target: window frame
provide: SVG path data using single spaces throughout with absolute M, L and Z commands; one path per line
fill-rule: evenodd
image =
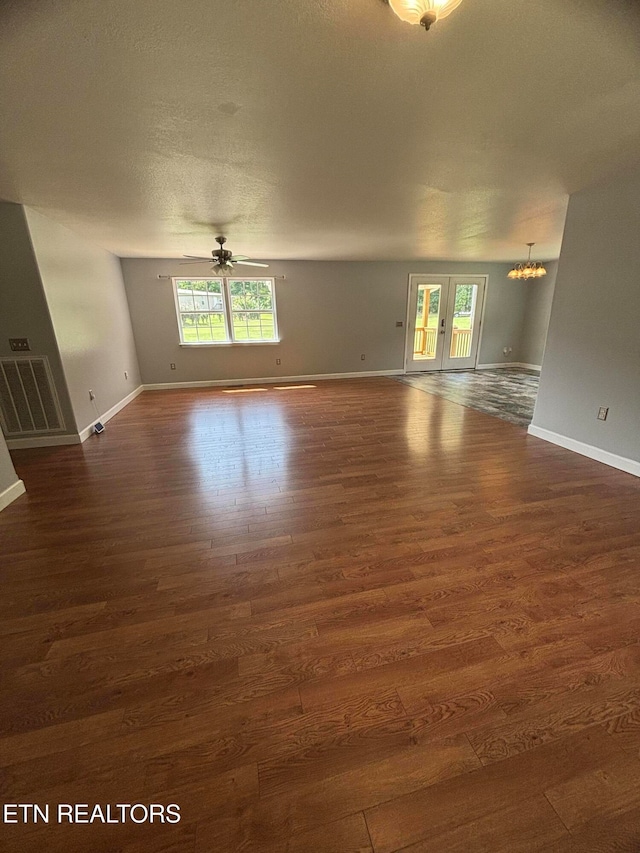
M 187 347 L 232 346 L 240 346 L 271 345 L 280 343 L 277 314 L 275 278 L 268 276 L 243 277 L 245 276 L 171 276 L 172 285 L 179 336 L 179 345 Z M 189 312 L 181 310 L 179 300 L 178 281 L 219 281 L 221 285 L 221 291 L 223 307 L 222 312 L 225 322 L 225 330 L 229 338 L 223 341 L 184 341 L 184 331 L 181 319 L 181 314 L 198 313 L 221 313 L 212 311 Z M 271 287 L 272 301 L 272 311 L 258 313 L 273 313 L 274 338 L 266 340 L 235 340 L 234 335 L 233 314 L 242 312 L 233 312 L 229 284 L 234 281 L 255 282 L 269 282 Z M 247 309 L 248 314 L 253 309 Z

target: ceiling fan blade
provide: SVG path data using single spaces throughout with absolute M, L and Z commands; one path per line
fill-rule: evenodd
M 240 265 L 245 265 L 257 267 L 268 268 L 270 264 L 248 261 L 235 261 Z
M 180 262 L 179 261 L 179 265 L 201 265 L 205 263 L 213 263 L 212 259 L 203 259 L 201 260 L 191 260 Z
M 211 260 L 211 258 L 210 258 L 199 256 L 183 255 L 184 258 L 196 260 Z
M 251 259 L 247 256 L 239 255 L 233 255 L 231 259 L 232 262 L 247 261 Z

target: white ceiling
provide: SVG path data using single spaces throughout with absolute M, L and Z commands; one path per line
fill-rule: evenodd
M 121 256 L 173 256 L 211 250 L 214 233 L 224 227 L 232 250 L 264 258 L 367 259 L 422 258 L 512 260 L 525 254 L 524 242 L 537 241 L 536 257 L 558 256 L 568 193 L 585 186 L 638 156 L 640 139 L 640 13 L 634 0 L 467 0 L 428 33 L 401 22 L 381 0 L 4 0 L 0 9 L 0 198 L 30 205 Z

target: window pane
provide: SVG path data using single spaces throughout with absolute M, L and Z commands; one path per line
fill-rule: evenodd
M 252 280 L 230 280 L 229 285 L 232 311 L 255 310 L 260 310 L 273 311 L 273 306 L 272 285 L 270 281 Z
M 181 312 L 186 312 L 194 310 L 194 301 L 192 295 L 184 295 L 179 292 L 178 295 L 179 307 Z
M 275 328 L 273 314 L 265 312 L 249 311 L 245 312 L 233 312 L 234 338 L 239 341 L 262 340 L 273 340 L 275 337 Z
M 258 308 L 269 311 L 273 311 L 273 304 L 272 283 L 268 281 L 257 282 L 258 288 Z
M 228 341 L 226 330 L 225 321 L 223 313 L 202 313 L 189 313 L 181 315 L 182 339 L 184 343 L 190 343 L 222 341 Z
M 182 339 L 186 343 L 194 343 L 198 341 L 197 325 L 198 315 L 194 313 L 188 313 L 186 314 L 181 314 Z
M 194 310 L 199 311 L 208 311 L 208 297 L 206 292 L 198 291 L 194 291 Z
M 434 284 L 418 284 L 418 290 L 417 311 L 415 325 L 414 348 L 414 360 L 433 360 L 436 356 L 438 333 L 438 322 L 440 314 L 440 304 L 441 286 Z
M 210 344 L 213 340 L 212 333 L 208 315 L 204 315 L 201 320 L 198 326 L 198 341 L 205 343 L 209 342 Z
M 456 284 L 455 301 L 450 354 L 450 358 L 470 358 L 472 339 L 475 323 L 475 314 L 478 286 L 474 284 Z
M 210 314 L 210 320 L 212 332 L 212 341 L 224 341 L 228 340 L 227 335 L 224 316 L 222 313 Z

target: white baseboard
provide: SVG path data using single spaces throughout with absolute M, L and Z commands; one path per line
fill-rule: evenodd
M 536 437 L 595 460 L 640 478 L 640 462 L 612 453 L 569 437 L 531 424 L 528 428 L 528 433 Z
M 0 511 L 1 511 L 23 494 L 24 494 L 26 490 L 22 480 L 17 480 L 16 482 L 0 493 Z
M 520 366 L 515 362 L 505 362 L 503 363 L 493 363 L 477 364 L 475 369 L 480 370 L 502 368 L 510 368 Z
M 79 434 L 64 434 L 62 435 L 47 435 L 33 436 L 21 438 L 6 438 L 7 447 L 12 450 L 71 445 L 82 443 Z
M 78 434 L 81 442 L 86 441 L 93 433 L 95 424 L 98 420 L 104 424 L 117 414 L 145 390 L 145 386 L 141 385 L 113 406 L 98 419 L 93 421 Z
M 255 378 L 208 380 L 204 381 L 146 384 L 142 386 L 144 391 L 152 391 L 224 386 L 224 387 L 258 384 L 280 384 L 286 382 L 306 382 L 316 380 L 339 379 L 356 379 L 360 378 L 401 375 L 405 372 L 401 369 L 396 370 L 368 371 L 345 373 L 285 376 L 278 376 Z
M 540 371 L 542 366 L 538 365 L 518 362 L 506 362 L 504 363 L 497 363 L 477 364 L 475 369 L 481 370 L 503 368 L 519 368 Z
M 90 424 L 78 433 L 59 435 L 44 435 L 19 438 L 7 439 L 7 447 L 12 450 L 81 444 L 93 434 L 94 426 L 98 419 Z M 141 385 L 104 413 L 100 419 L 101 423 L 106 423 L 125 407 L 143 391 L 145 387 Z

